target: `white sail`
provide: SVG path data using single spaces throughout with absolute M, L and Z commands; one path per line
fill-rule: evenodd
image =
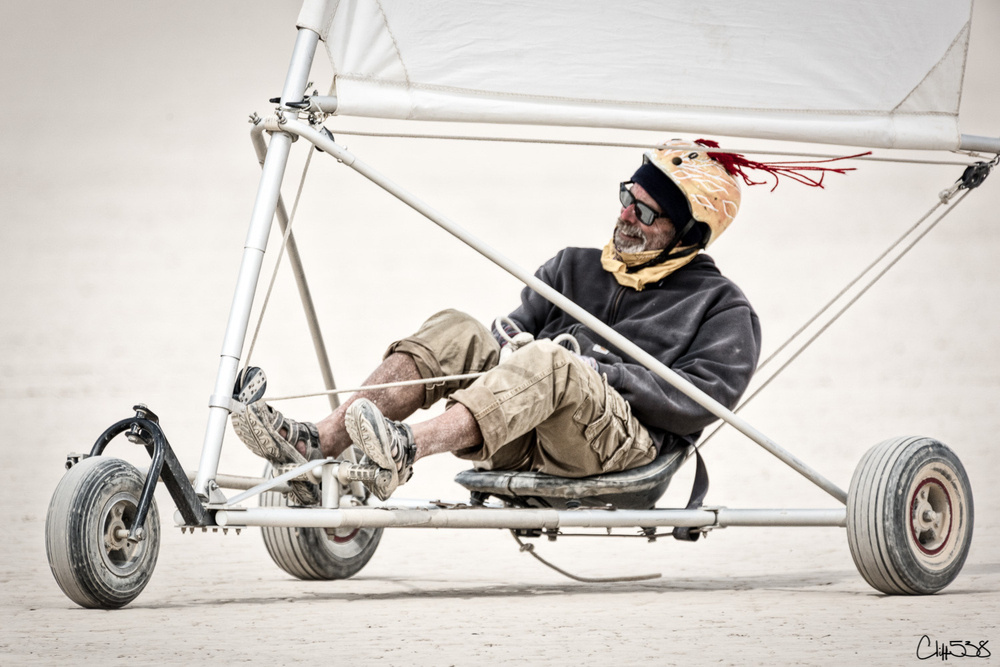
M 342 0 L 331 4 L 321 29 L 334 70 L 339 114 L 404 119 L 630 128 L 897 148 L 955 149 L 961 141 L 957 118 L 973 0 L 770 0 L 761 3 L 744 0 L 634 0 L 624 3 L 571 0 L 428 0 Z

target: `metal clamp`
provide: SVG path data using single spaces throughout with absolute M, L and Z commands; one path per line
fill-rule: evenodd
M 265 117 L 263 120 L 264 129 L 271 133 L 284 133 L 290 136 L 293 143 L 298 140 L 298 135 L 294 133 L 288 133 L 283 126 L 287 124 L 288 120 L 281 109 L 277 109 L 274 115 Z
M 209 398 L 209 407 L 215 407 L 222 408 L 231 413 L 235 411 L 237 406 L 236 403 L 231 396 L 219 395 L 212 394 Z

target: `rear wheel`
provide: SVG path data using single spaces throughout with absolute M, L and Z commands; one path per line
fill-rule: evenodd
M 321 528 L 263 527 L 262 532 L 265 545 L 271 558 L 281 569 L 295 577 L 305 580 L 332 580 L 349 578 L 361 570 L 374 554 L 382 534 L 382 528 L 330 529 L 330 533 Z M 286 494 L 274 492 L 266 492 L 260 495 L 260 507 L 284 507 L 288 505 Z M 269 465 L 264 476 L 271 477 L 272 471 Z
M 144 524 L 145 539 L 132 543 L 125 537 L 134 524 L 144 479 L 135 467 L 119 459 L 104 457 L 86 458 L 71 468 L 58 484 L 51 500 L 46 521 L 46 550 L 51 570 L 59 586 L 70 599 L 83 607 L 110 609 L 123 607 L 139 595 L 150 579 L 158 557 L 160 526 L 155 500 L 151 505 Z
M 860 462 L 852 478 L 847 502 L 847 529 L 849 546 L 856 565 L 867 582 L 879 591 L 889 594 L 928 594 L 937 592 L 952 582 L 963 566 L 971 543 L 974 518 L 973 498 L 967 475 L 958 457 L 946 446 L 931 438 L 905 437 L 886 441 L 871 449 Z

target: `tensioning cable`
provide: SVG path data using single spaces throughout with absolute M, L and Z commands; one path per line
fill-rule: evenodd
M 336 134 L 376 138 L 490 142 L 495 143 L 521 143 L 543 145 L 572 146 L 607 148 L 634 148 L 654 150 L 662 147 L 662 145 L 639 142 L 610 142 L 575 140 L 545 139 L 525 137 L 501 137 L 481 135 L 457 135 L 380 132 L 338 129 Z M 754 148 L 727 148 L 714 148 L 713 152 L 804 157 L 826 159 L 842 157 L 834 154 L 818 153 L 789 150 L 769 150 Z M 968 161 L 952 160 L 935 160 L 878 156 L 855 156 L 851 159 L 878 162 L 955 166 L 968 166 L 975 164 Z M 691 143 L 692 150 L 700 150 L 700 146 Z

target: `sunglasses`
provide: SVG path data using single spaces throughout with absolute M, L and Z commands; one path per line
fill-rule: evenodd
M 658 217 L 665 217 L 660 213 L 656 212 L 652 207 L 636 199 L 629 188 L 633 183 L 630 181 L 620 183 L 620 201 L 623 207 L 635 206 L 634 213 L 641 223 L 647 226 L 652 226 Z

